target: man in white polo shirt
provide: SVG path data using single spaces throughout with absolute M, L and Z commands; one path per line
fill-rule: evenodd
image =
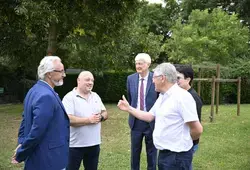
M 159 97 L 149 112 L 141 111 L 130 106 L 125 97 L 123 95 L 123 100 L 119 100 L 118 106 L 120 109 L 128 112 L 139 119 L 150 122 L 155 119 L 155 128 L 153 134 L 153 139 L 155 147 L 159 150 L 158 163 L 158 170 L 170 170 L 183 169 L 188 170 L 192 162 L 192 151 L 193 141 L 199 138 L 203 130 L 202 126 L 199 121 L 196 110 L 196 105 L 194 100 L 190 93 L 185 90 L 181 88 L 176 84 L 177 76 L 177 72 L 175 68 L 172 64 L 168 63 L 164 63 L 157 66 L 154 71 L 153 81 L 155 85 L 155 90 L 160 93 Z
M 82 161 L 83 161 L 84 169 L 87 170 L 97 170 L 100 150 L 101 136 L 101 123 L 99 122 L 106 120 L 108 116 L 105 106 L 103 104 L 101 99 L 97 93 L 91 91 L 93 87 L 94 83 L 94 78 L 91 72 L 87 71 L 84 71 L 79 74 L 77 81 L 77 87 L 65 95 L 62 102 L 69 117 L 70 121 L 70 141 L 69 162 L 67 170 L 78 170 Z

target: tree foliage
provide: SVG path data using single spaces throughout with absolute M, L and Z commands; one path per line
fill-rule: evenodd
M 169 32 L 170 27 L 174 24 L 175 20 L 179 17 L 180 8 L 176 1 L 177 0 L 169 0 L 165 3 L 167 4 L 164 7 L 160 4 L 145 4 L 140 8 L 139 9 L 137 13 L 137 24 L 148 29 L 149 32 L 152 32 L 157 35 L 161 34 L 164 35 Z
M 188 19 L 187 23 L 183 24 L 180 19 L 178 20 L 173 28 L 173 34 L 172 38 L 167 41 L 163 47 L 169 55 L 169 60 L 178 63 L 191 63 L 195 64 L 206 61 L 223 64 L 228 64 L 231 62 L 235 61 L 236 58 L 243 58 L 247 56 L 248 52 L 248 31 L 247 27 L 243 26 L 238 19 L 236 14 L 229 15 L 225 12 L 219 9 L 215 9 L 210 13 L 206 10 L 202 11 L 198 10 L 194 10 L 190 15 Z
M 174 0 L 172 0 L 164 7 L 158 4 L 154 4 L 150 5 L 146 2 L 139 3 L 139 7 L 134 14 L 130 14 L 118 31 L 113 34 L 105 36 L 98 40 L 91 38 L 82 31 L 84 30 L 78 30 L 79 34 L 72 33 L 66 41 L 70 42 L 64 47 L 71 50 L 69 61 L 71 67 L 79 67 L 97 71 L 100 70 L 113 69 L 117 70 L 122 69 L 134 68 L 134 58 L 137 53 L 146 52 L 150 54 L 154 62 L 157 59 L 161 52 L 161 48 L 164 38 L 177 17 L 175 13 L 179 10 L 178 5 Z
M 189 15 L 192 11 L 193 10 L 197 9 L 204 10 L 206 9 L 211 10 L 215 8 L 220 8 L 230 14 L 235 13 L 237 13 L 238 14 L 240 18 L 244 19 L 246 23 L 247 22 L 250 23 L 250 9 L 249 11 L 250 4 L 250 0 L 183 0 L 182 5 L 183 11 L 182 13 L 184 18 L 187 19 Z
M 68 37 L 80 34 L 85 35 L 87 40 L 91 39 L 92 41 L 87 41 L 94 54 L 95 47 L 90 45 L 97 44 L 101 44 L 107 37 L 112 36 L 117 32 L 122 25 L 125 18 L 132 13 L 137 8 L 138 0 L 82 0 L 84 1 L 76 0 L 71 1 L 65 0 L 55 0 L 57 1 L 43 0 L 36 1 L 28 0 L 20 0 L 22 1 L 10 0 L 12 1 L 0 2 L 0 15 L 1 41 L 0 52 L 1 60 L 7 65 L 11 64 L 13 68 L 21 67 L 26 70 L 30 70 L 34 76 L 35 74 L 37 64 L 47 52 L 61 56 L 65 60 L 66 60 L 71 49 L 61 48 L 66 45 Z M 92 60 L 87 60 L 90 65 Z M 84 58 L 86 56 L 82 55 L 80 56 Z
M 188 17 L 193 9 L 209 9 L 202 13 L 197 11 L 193 12 L 186 24 L 180 19 L 175 24 L 180 12 L 180 7 L 175 0 L 166 1 L 166 7 L 155 4 L 149 4 L 145 1 L 131 0 L 74 0 L 70 1 L 64 0 L 40 0 L 36 1 L 28 0 L 11 0 L 0 2 L 0 59 L 1 63 L 13 68 L 19 68 L 27 73 L 35 75 L 37 64 L 48 51 L 61 57 L 65 62 L 67 67 L 82 68 L 97 71 L 111 69 L 126 69 L 134 67 L 134 56 L 140 52 L 147 52 L 152 56 L 153 62 L 157 62 L 165 60 L 169 57 L 170 61 L 181 62 L 190 62 L 197 63 L 203 61 L 211 61 L 223 63 L 229 62 L 231 58 L 243 57 L 246 53 L 247 44 L 243 43 L 246 39 L 246 30 L 239 22 L 236 15 L 233 13 L 229 16 L 219 10 L 212 12 L 214 8 L 220 7 L 225 11 L 236 11 L 241 16 L 248 16 L 247 5 L 249 0 L 238 1 L 202 0 L 201 1 L 193 0 L 188 1 L 184 0 L 182 4 L 183 11 Z M 174 33 L 170 40 L 169 31 L 173 29 Z

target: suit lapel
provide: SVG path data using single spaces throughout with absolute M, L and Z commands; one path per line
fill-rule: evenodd
M 147 96 L 149 90 L 151 85 L 152 85 L 152 74 L 153 73 L 149 72 L 147 83 L 146 91 L 146 95 L 144 96 Z
M 53 90 L 53 94 L 54 94 L 57 100 L 64 111 L 66 113 L 65 109 L 61 101 L 61 99 L 60 99 L 58 94 Z
M 59 103 L 61 107 L 65 113 L 66 115 L 66 111 L 61 101 L 61 100 L 58 95 L 54 90 L 54 89 L 44 82 L 39 80 L 38 83 L 39 84 L 43 86 L 44 86 L 53 93 Z
M 138 93 L 139 79 L 139 74 L 136 74 L 134 81 L 135 86 L 135 90 L 134 94 L 136 95 L 135 98 L 137 99 L 138 97 Z M 136 103 L 137 105 L 137 102 Z M 136 101 L 137 101 L 137 100 L 136 100 Z

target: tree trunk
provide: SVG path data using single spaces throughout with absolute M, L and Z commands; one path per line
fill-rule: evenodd
M 57 50 L 57 36 L 56 23 L 54 22 L 50 24 L 49 31 L 48 43 L 47 54 L 49 56 L 55 55 L 55 54 Z

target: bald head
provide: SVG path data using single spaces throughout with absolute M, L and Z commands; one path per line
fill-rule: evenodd
M 89 71 L 82 71 L 79 75 L 77 81 L 77 88 L 80 92 L 85 94 L 90 93 L 90 92 L 93 88 L 94 83 L 94 79 L 93 74 Z
M 89 71 L 83 71 L 79 74 L 78 78 L 80 78 L 80 79 L 85 77 L 92 76 L 93 78 L 93 74 Z

